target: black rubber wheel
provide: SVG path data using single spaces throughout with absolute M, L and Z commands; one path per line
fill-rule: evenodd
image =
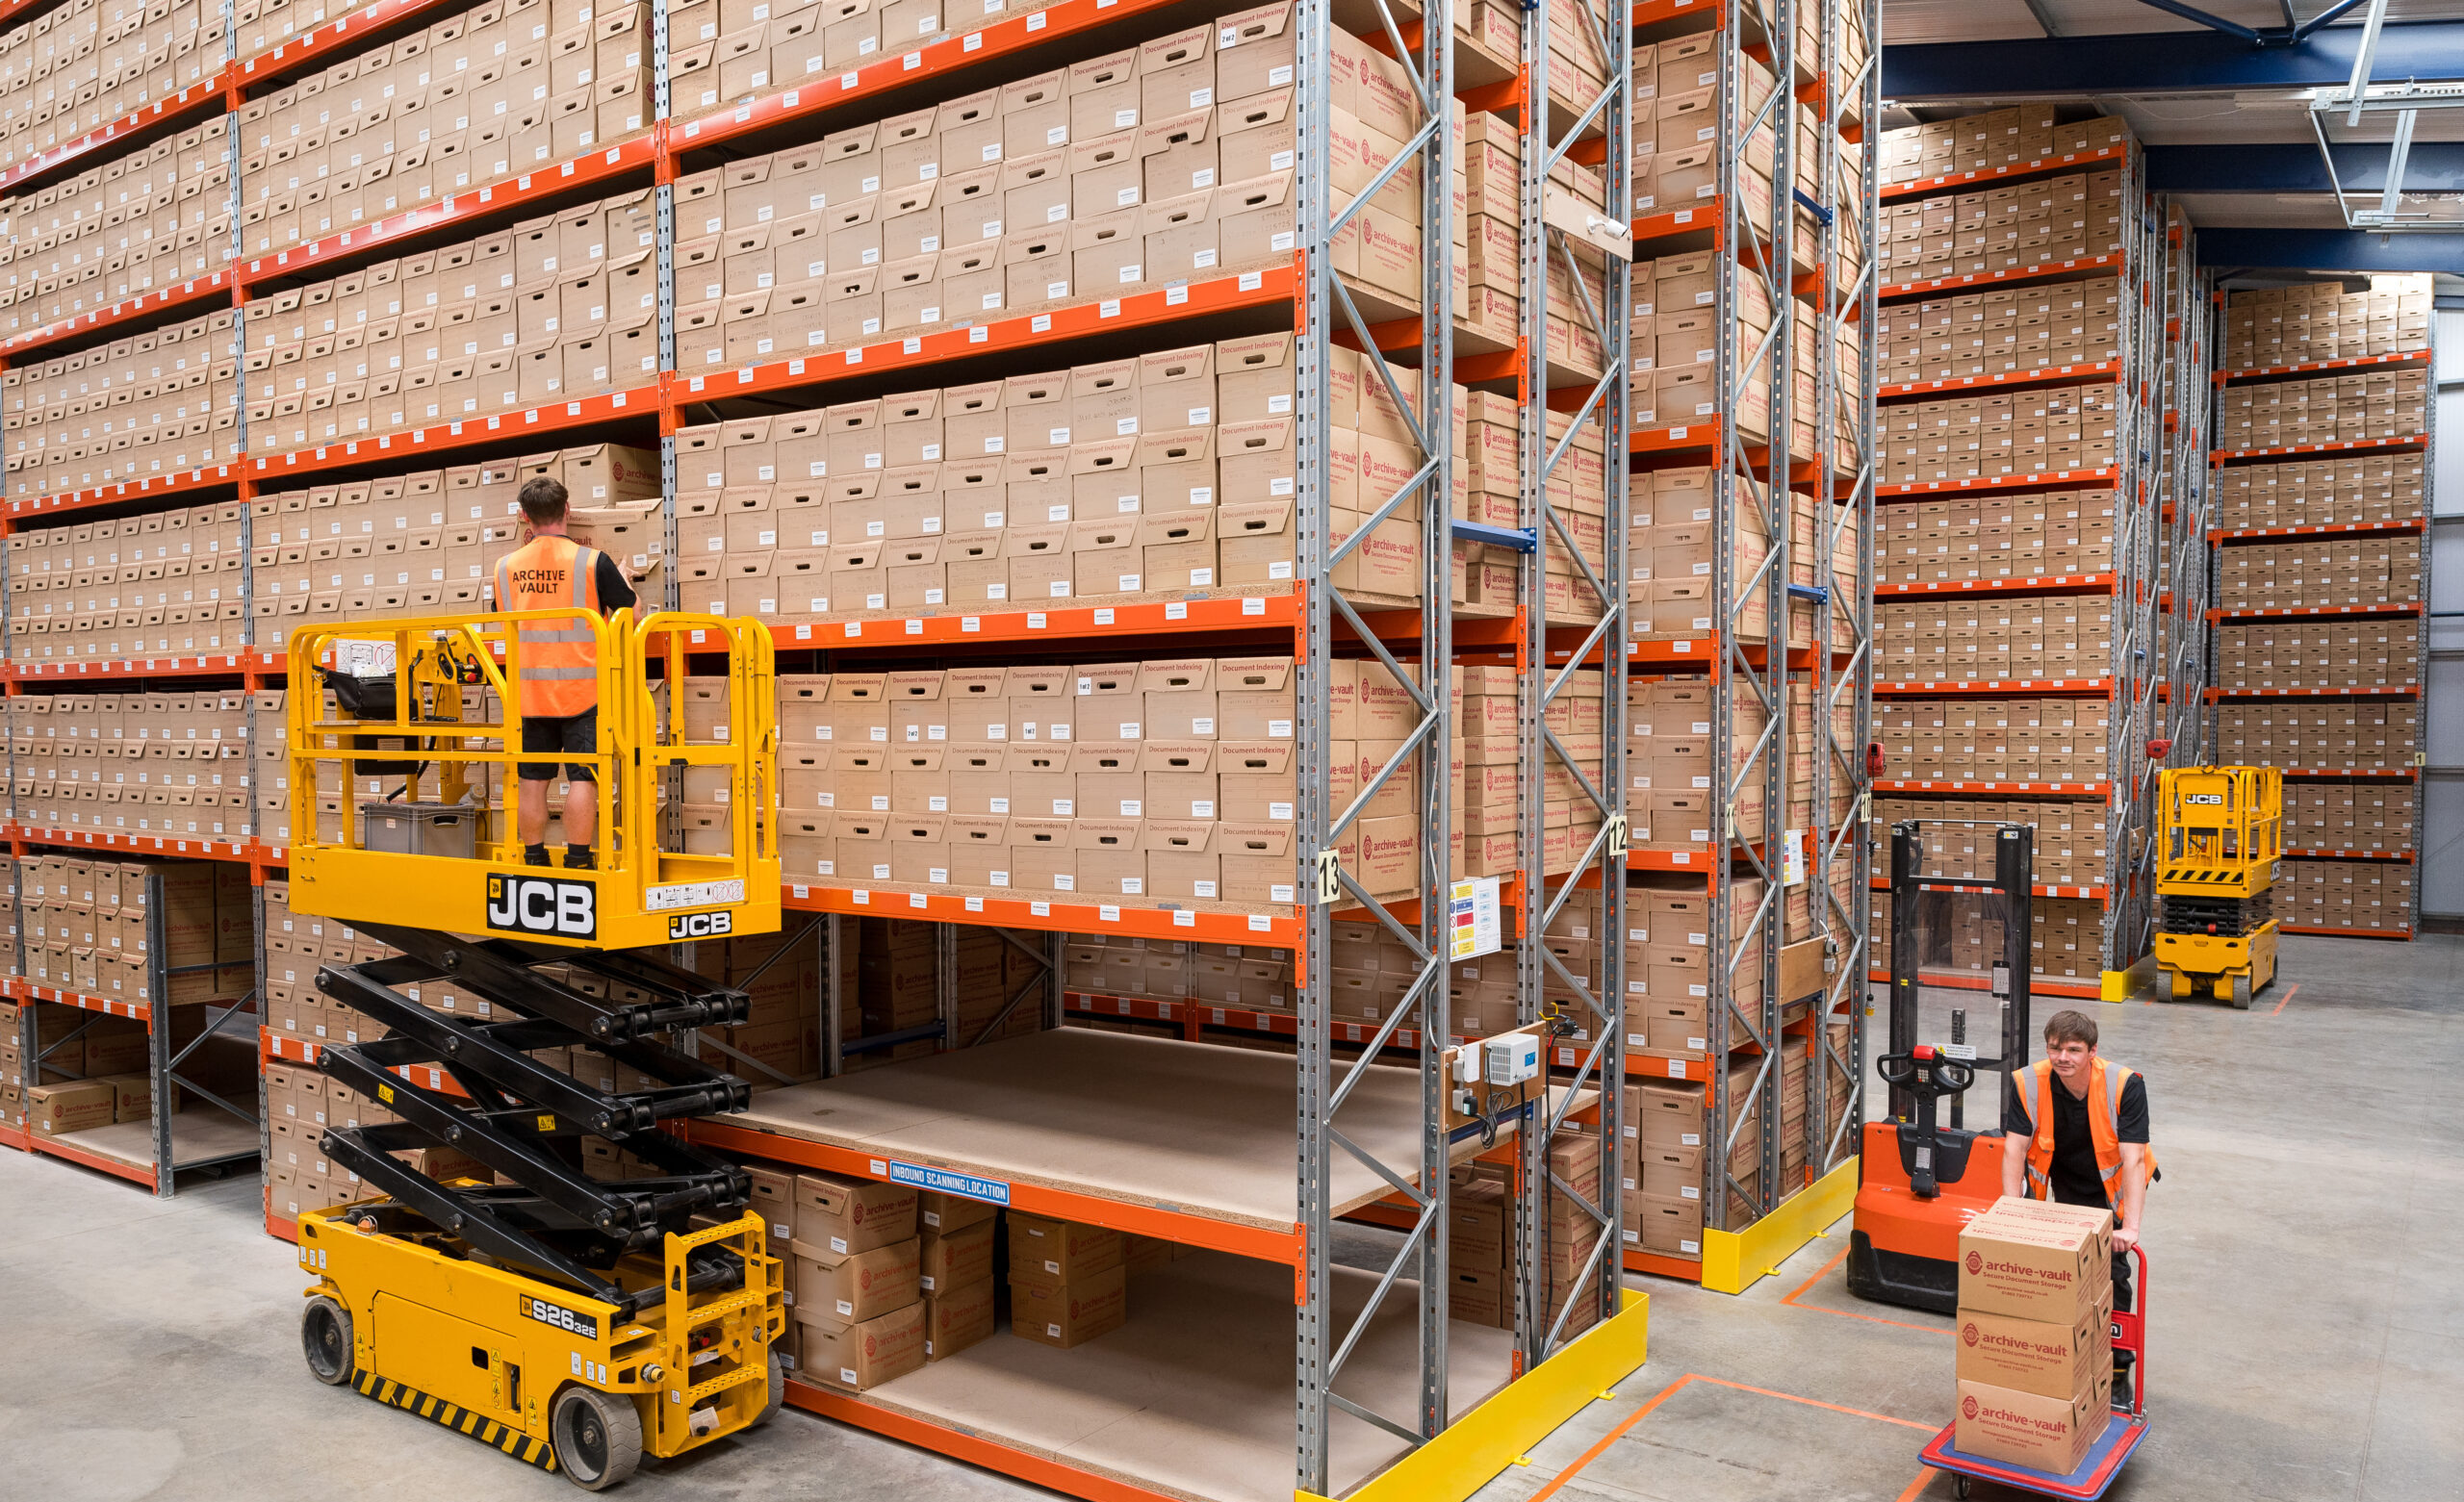
M 786 1370 L 783 1355 L 774 1348 L 768 1352 L 767 1395 L 765 1405 L 754 1422 L 757 1425 L 766 1422 L 783 1407 L 786 1378 Z
M 642 1460 L 641 1425 L 638 1414 L 629 1399 L 580 1387 L 568 1387 L 555 1397 L 551 1413 L 552 1445 L 558 1465 L 569 1481 L 588 1491 L 600 1491 L 622 1482 L 633 1474 Z
M 1964 1501 L 1971 1494 L 1971 1479 L 1963 1475 L 1956 1478 L 1955 1489 L 1957 1496 Z
M 354 1333 L 350 1315 L 332 1298 L 320 1294 L 309 1300 L 303 1311 L 301 1337 L 303 1353 L 312 1375 L 327 1386 L 346 1385 L 355 1369 Z

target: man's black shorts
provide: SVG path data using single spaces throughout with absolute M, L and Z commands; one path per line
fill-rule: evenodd
M 526 718 L 522 723 L 522 751 L 528 753 L 558 752 L 589 754 L 597 751 L 597 705 L 574 716 L 559 718 Z M 525 781 L 551 781 L 556 776 L 556 762 L 520 762 L 518 778 Z M 563 768 L 569 779 L 595 782 L 595 772 L 589 765 L 567 762 Z

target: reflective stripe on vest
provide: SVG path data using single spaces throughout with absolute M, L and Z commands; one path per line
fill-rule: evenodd
M 586 711 L 597 702 L 596 635 L 586 617 L 565 625 L 552 621 L 522 623 L 516 626 L 520 653 L 518 712 L 529 718 L 565 718 Z M 499 608 L 508 612 L 564 609 L 599 615 L 596 572 L 599 554 L 561 536 L 540 536 L 499 563 L 496 581 Z M 542 581 L 516 586 L 518 573 L 537 573 Z
M 2092 1060 L 2087 1102 L 2092 1142 L 2101 1182 L 2109 1206 L 2119 1209 L 2115 1191 L 2122 1161 L 2118 1133 L 2118 1106 L 2133 1070 L 2098 1057 Z M 2054 1151 L 2055 1081 L 2049 1060 L 2040 1060 L 2027 1067 L 2034 1079 L 2032 1133 L 2026 1162 L 2030 1197 L 2051 1200 L 2050 1169 Z M 2147 1158 L 2152 1172 L 2152 1153 Z

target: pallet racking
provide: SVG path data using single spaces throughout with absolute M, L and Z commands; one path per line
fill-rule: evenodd
M 10 1145 L 59 1158 L 148 1187 L 161 1199 L 173 1196 L 178 1172 L 224 1168 L 254 1158 L 259 1153 L 259 1117 L 200 1081 L 189 1060 L 241 1019 L 252 1018 L 253 985 L 245 996 L 181 999 L 182 990 L 220 991 L 221 985 L 193 986 L 192 980 L 217 981 L 224 971 L 253 967 L 253 961 L 198 960 L 174 964 L 165 870 L 156 864 L 143 868 L 142 889 L 130 904 L 141 910 L 142 965 L 135 997 L 38 982 L 26 973 L 23 891 L 12 883 L 13 928 L 17 932 L 15 973 L 0 982 L 0 998 L 19 1004 L 15 1048 L 32 1081 L 61 1045 L 78 1041 L 100 1018 L 115 1017 L 141 1023 L 145 1033 L 149 1112 L 144 1120 L 118 1122 L 58 1134 L 35 1131 L 30 1119 L 9 1124 Z M 39 1020 L 44 1006 L 72 1008 L 83 1015 L 47 1040 Z M 13 828 L 10 842 L 23 881 L 27 844 Z M 208 887 L 205 941 L 214 953 L 213 891 Z M 192 1113 L 178 1109 L 183 1099 L 195 1099 L 213 1108 Z M 192 1032 L 180 1027 L 183 1016 L 195 1024 Z
M 2160 408 L 2168 444 L 2162 513 L 2166 530 L 2161 561 L 2160 606 L 2162 683 L 2159 738 L 2169 743 L 2167 766 L 2201 765 L 2207 740 L 2198 692 L 2206 686 L 2207 633 L 2204 619 L 2211 600 L 2209 469 L 2205 462 L 2212 417 L 2208 395 L 2215 367 L 2213 311 L 2216 295 L 2196 260 L 2196 233 L 2178 205 L 2168 205 L 2165 318 L 2168 348 Z
M 1290 261 L 720 370 L 678 370 L 676 187 L 689 172 L 1107 49 L 1215 13 L 1173 0 L 1059 0 L 689 120 L 671 109 L 669 12 L 652 9 L 653 126 L 644 134 L 285 249 L 240 255 L 240 138 L 230 134 L 234 253 L 213 273 L 15 335 L 0 359 L 82 348 L 201 306 L 231 305 L 241 353 L 252 302 L 298 285 L 621 190 L 654 190 L 660 344 L 658 379 L 630 388 L 279 453 L 251 449 L 244 423 L 226 460 L 64 493 L 6 497 L 12 529 L 258 496 L 306 479 L 346 480 L 551 441 L 658 441 L 672 556 L 680 430 L 696 421 L 873 393 L 892 384 L 1271 327 L 1298 335 L 1300 568 L 1293 584 L 1030 610 L 865 613 L 776 626 L 777 645 L 813 666 L 1291 647 L 1300 680 L 1297 900 L 1272 904 L 1054 902 L 887 882 L 797 881 L 783 902 L 825 929 L 822 1082 L 793 1091 L 892 1092 L 1001 1056 L 958 1046 L 955 965 L 940 966 L 934 1056 L 848 1071 L 849 1058 L 902 1040 L 848 1036 L 840 975 L 850 915 L 934 923 L 945 956 L 966 929 L 992 929 L 1040 967 L 1008 1004 L 1101 1016 L 1100 999 L 1064 995 L 1058 943 L 1070 932 L 1258 946 L 1289 953 L 1303 980 L 1294 1012 L 1257 1013 L 1253 1031 L 1292 1037 L 1295 1062 L 1194 1045 L 1200 1029 L 1239 1023 L 1152 1002 L 1184 1037 L 1122 1041 L 1076 1028 L 1038 1035 L 1078 1149 L 1052 1173 L 1025 1168 L 996 1185 L 1010 1202 L 1226 1253 L 1179 1279 L 1140 1398 L 1232 1435 L 1194 1475 L 1163 1444 L 1109 1457 L 1036 1425 L 1061 1404 L 1036 1400 L 998 1423 L 966 1407 L 1007 1378 L 978 1362 L 937 1362 L 939 1395 L 791 1383 L 789 1401 L 1081 1495 L 1333 1493 L 1382 1470 L 1379 1489 L 1419 1497 L 1456 1483 L 1456 1457 L 1512 1453 L 1639 1360 L 1642 1311 L 1597 1249 L 1558 1276 L 1545 1270 L 1552 1227 L 1617 1226 L 1617 1175 L 1586 1197 L 1554 1173 L 1551 1139 L 1614 1132 L 1623 1015 L 1614 986 L 1584 995 L 1589 1056 L 1537 1102 L 1490 1124 L 1514 1140 L 1495 1150 L 1447 1116 L 1444 1029 L 1420 1020 L 1444 993 L 1453 917 L 1450 907 L 1450 668 L 1474 655 L 1523 668 L 1527 765 L 1572 753 L 1543 724 L 1566 675 L 1542 684 L 1541 663 L 1610 657 L 1625 635 L 1622 488 L 1612 486 L 1598 554 L 1574 543 L 1556 487 L 1573 437 L 1546 425 L 1553 405 L 1611 433 L 1624 431 L 1624 250 L 1549 172 L 1555 161 L 1599 162 L 1622 185 L 1630 95 L 1618 6 L 1573 7 L 1553 17 L 1620 66 L 1555 79 L 1548 12 L 1516 22 L 1520 60 L 1473 36 L 1450 6 L 1302 0 L 1291 10 L 1301 165 L 1297 241 Z M 1330 581 L 1351 548 L 1329 523 L 1329 356 L 1351 347 L 1413 420 L 1417 469 L 1365 512 L 1415 519 L 1423 572 L 1416 598 L 1348 598 Z M 1507 120 L 1519 136 L 1524 339 L 1505 341 L 1452 317 L 1452 111 L 1464 107 Z M 10 187 L 203 119 L 445 13 L 433 0 L 385 0 L 249 59 L 231 29 L 215 85 L 11 170 Z M 1458 1163 L 1486 1152 L 1520 1194 L 1512 1329 L 1490 1332 L 1448 1318 L 1448 1185 Z M 1419 122 L 1405 149 L 1349 204 L 1330 187 L 1330 43 L 1337 29 L 1365 38 L 1403 67 Z M 1458 379 L 1524 398 L 1520 526 L 1468 523 L 1450 514 L 1452 446 L 1438 420 Z M 12 662 L 9 692 L 175 681 L 260 690 L 280 684 L 287 658 L 245 616 L 241 648 Z M 1345 808 L 1328 801 L 1328 675 L 1351 660 L 1382 664 L 1416 704 L 1404 746 Z M 1375 190 L 1415 167 L 1426 235 L 1412 297 L 1336 272 L 1334 243 Z M 1335 922 L 1383 932 L 1420 956 L 1406 1005 L 1374 1027 L 1334 1020 L 1323 982 Z M 1338 849 L 1380 783 L 1418 780 L 1419 901 L 1373 901 Z M 1178 1161 L 1122 1159 L 1123 1184 L 1089 1173 L 1082 1150 L 1107 1131 L 1106 1082 L 1177 1084 L 1167 1112 L 1189 1133 Z M 1518 832 L 1525 869 L 1502 881 L 1524 1020 L 1542 1021 L 1540 915 L 1623 876 L 1544 884 L 1536 820 Z M 261 830 L 168 837 L 79 828 L 14 831 L 30 845 L 143 847 L 245 863 L 259 887 L 283 870 L 288 851 Z M 690 1130 L 757 1156 L 878 1179 L 910 1166 L 757 1118 Z M 1550 357 L 1549 268 L 1579 259 L 1615 270 L 1580 310 L 1608 357 L 1592 363 Z M 1449 563 L 1459 545 L 1516 554 L 1517 604 L 1455 619 Z M 1333 1222 L 1399 1203 L 1404 1231 L 1380 1277 L 1335 1264 Z M 915 1154 L 1008 1173 L 1001 1121 Z M 1096 1403 L 1124 1368 L 1063 1362 L 1021 1379 L 1046 1399 L 1080 1382 Z M 1289 1309 L 1295 1362 L 1234 1362 L 1227 1390 L 1207 1386 L 1227 1344 L 1269 1354 Z M 1548 595 L 1546 560 L 1565 557 L 1603 606 L 1570 610 Z M 260 1028 L 260 1063 L 314 1063 L 318 1044 Z M 1594 873 L 1618 873 L 1615 824 L 1604 818 L 1583 859 Z M 1252 1202 L 1215 1203 L 1196 1181 L 1247 1176 Z M 1598 802 L 1618 783 L 1613 749 L 1580 773 Z M 1114 1110 L 1108 1128 L 1124 1151 L 1156 1135 Z
M 2084 468 L 1993 472 L 1884 485 L 1878 494 L 1887 526 L 1894 508 L 1965 497 L 2016 500 L 2076 491 L 2086 503 L 2111 495 L 2110 561 L 2082 573 L 2059 573 L 1883 584 L 1878 599 L 1941 598 L 2045 608 L 2110 600 L 2109 647 L 2092 676 L 2070 673 L 2037 679 L 1956 672 L 1907 677 L 1885 667 L 1875 690 L 1887 705 L 1983 712 L 1999 700 L 2038 699 L 2102 708 L 2101 776 L 2035 780 L 1997 790 L 2030 798 L 2090 801 L 2103 812 L 2102 877 L 2094 882 L 2040 886 L 2040 892 L 2082 890 L 2096 909 L 2098 978 L 2039 977 L 2033 984 L 2045 994 L 2118 1000 L 2128 969 L 2147 949 L 2153 910 L 2143 848 L 2155 785 L 2148 742 L 2162 737 L 2172 665 L 2165 651 L 2167 530 L 2177 525 L 2167 496 L 2183 495 L 2163 401 L 2186 354 L 2171 330 L 2190 284 L 2189 263 L 2158 200 L 2144 189 L 2143 153 L 2126 135 L 2118 140 L 1972 171 L 1902 178 L 1882 191 L 1886 203 L 1940 202 L 1979 187 L 2039 184 L 2084 170 L 2117 177 L 2118 226 L 2110 242 L 2094 239 L 2084 251 L 1993 269 L 1968 269 L 1884 286 L 1879 295 L 1887 308 L 1912 310 L 1931 298 L 1994 288 L 2049 288 L 2110 276 L 2119 283 L 2113 356 L 2022 369 L 1989 369 L 1989 383 L 1900 382 L 1882 390 L 1885 408 L 1974 389 L 2112 388 L 2113 438 Z M 1974 798 L 1982 778 L 1963 776 L 1955 764 L 1893 776 L 1898 790 L 1923 797 Z
M 1706 74 L 1716 68 L 1716 125 L 1701 129 L 1713 177 L 1692 203 L 1636 200 L 1635 259 L 1707 256 L 1709 284 L 1693 301 L 1711 312 L 1707 395 L 1671 412 L 1657 361 L 1634 375 L 1633 484 L 1674 470 L 1705 471 L 1708 590 L 1692 628 L 1669 620 L 1660 578 L 1626 649 L 1631 682 L 1698 680 L 1707 684 L 1709 850 L 1636 849 L 1627 868 L 1651 882 L 1678 873 L 1703 881 L 1708 955 L 1705 1040 L 1697 1049 L 1629 1053 L 1627 1079 L 1701 1083 L 1704 1101 L 1699 1246 L 1628 1244 L 1626 1266 L 1738 1292 L 1845 1206 L 1863 1081 L 1860 986 L 1866 950 L 1865 748 L 1872 706 L 1873 509 L 1880 471 L 1869 398 L 1876 386 L 1879 64 L 1877 11 L 1852 1 L 1778 10 L 1734 0 L 1716 8 L 1638 7 L 1636 43 L 1685 54 L 1707 40 Z M 1629 811 L 1641 813 L 1640 780 L 1629 785 Z
M 2216 761 L 2283 765 L 2287 852 L 2278 872 L 2283 931 L 2408 940 L 2419 931 L 2426 633 L 2422 628 L 2430 581 L 2427 525 L 2435 476 L 2433 407 L 2434 326 L 2417 277 L 2393 277 L 2214 293 L 2212 315 L 2220 356 L 2209 378 L 2218 441 L 2204 450 L 2218 505 L 2207 522 L 2209 676 L 2200 700 L 2207 743 Z M 2383 638 L 2385 668 L 2366 674 L 2343 661 L 2296 669 L 2302 652 L 2247 649 L 2249 634 L 2274 627 L 2343 628 Z M 2313 393 L 2335 397 L 2337 422 L 2367 420 L 2360 433 L 2323 441 L 2307 426 L 2264 443 L 2240 424 L 2259 400 L 2314 399 Z M 2276 596 L 2253 593 L 2245 562 L 2287 548 L 2334 550 L 2370 552 L 2368 575 L 2349 588 L 2323 555 L 2315 584 L 2307 562 L 2297 566 L 2297 586 Z M 2386 301 L 2366 311 L 2386 326 L 2313 335 L 2306 305 L 2297 325 L 2284 322 L 2284 298 Z M 2348 455 L 2396 477 L 2343 473 L 2287 493 L 2288 466 L 2315 467 Z M 2372 889 L 2351 911 L 2309 912 L 2318 888 L 2338 899 L 2348 889 Z M 2374 377 L 2389 384 L 2383 422 L 2375 393 L 2344 389 L 2343 382 Z M 2252 481 L 2264 474 L 2272 500 L 2256 505 Z M 2266 338 L 2244 318 L 2270 319 Z

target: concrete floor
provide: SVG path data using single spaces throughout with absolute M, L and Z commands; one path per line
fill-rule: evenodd
M 2282 981 L 2248 1014 L 2209 1006 L 2096 1006 L 2107 1053 L 2148 1072 L 2165 1182 L 2150 1193 L 2152 1436 L 2112 1494 L 2120 1498 L 2394 1502 L 2464 1495 L 2464 1287 L 2449 1251 L 2464 1238 L 2464 1036 L 2456 1026 L 2464 939 L 2431 938 L 2410 945 L 2302 937 L 2286 941 Z M 59 1162 L 0 1151 L 0 1495 L 81 1502 L 141 1498 L 327 1499 L 341 1482 L 355 1498 L 567 1497 L 566 1484 L 304 1374 L 295 1334 L 299 1282 L 287 1249 L 262 1235 L 253 1178 L 192 1185 L 168 1204 Z M 1840 1280 L 1845 1222 L 1739 1299 L 1652 1279 L 1651 1361 L 1480 1492 L 1481 1502 L 1906 1499 L 1952 1494 L 1914 1456 L 1949 1409 L 1944 1318 L 1858 1304 Z M 628 1492 L 680 1502 L 779 1495 L 958 1502 L 1051 1494 L 792 1411 L 757 1438 L 644 1473 Z

